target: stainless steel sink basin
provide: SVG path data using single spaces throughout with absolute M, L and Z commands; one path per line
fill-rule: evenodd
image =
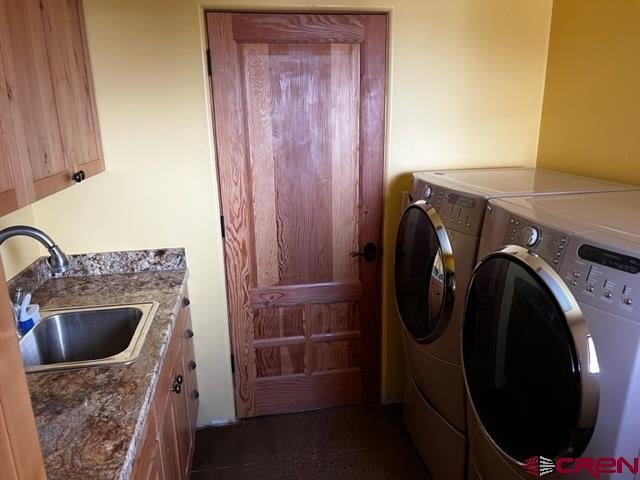
M 148 303 L 60 309 L 41 312 L 42 320 L 20 340 L 21 353 L 27 373 L 98 366 L 130 364 L 137 359 L 158 306 L 157 302 Z

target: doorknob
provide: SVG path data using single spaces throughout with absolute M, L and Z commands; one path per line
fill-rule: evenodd
M 362 252 L 351 252 L 350 256 L 353 257 L 361 256 L 364 257 L 365 262 L 370 263 L 375 262 L 377 258 L 378 254 L 377 247 L 373 242 L 368 242 L 364 247 Z

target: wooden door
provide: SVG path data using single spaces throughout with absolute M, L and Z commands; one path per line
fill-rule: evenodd
M 207 13 L 207 22 L 212 64 L 212 83 L 218 168 L 225 237 L 224 241 L 237 416 L 244 417 L 375 401 L 379 399 L 380 262 L 350 256 L 371 241 L 381 251 L 387 16 L 381 15 L 252 14 Z
M 23 363 L 19 351 L 14 322 L 3 269 L 0 261 L 0 478 L 4 480 L 42 480 L 46 478 L 39 440 L 36 429 Z

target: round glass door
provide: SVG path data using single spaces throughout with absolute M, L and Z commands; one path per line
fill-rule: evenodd
M 448 321 L 448 310 L 453 298 L 453 259 L 450 243 L 436 212 L 421 200 L 409 206 L 403 213 L 397 235 L 395 258 L 395 283 L 396 301 L 400 317 L 407 330 L 416 341 L 427 342 L 436 339 Z
M 579 310 L 573 299 L 558 299 L 558 294 L 564 294 L 560 287 L 543 278 L 540 265 L 534 268 L 518 258 L 507 255 L 493 254 L 478 265 L 470 283 L 462 334 L 464 373 L 473 406 L 486 432 L 500 449 L 510 457 L 520 462 L 535 456 L 554 458 L 561 456 L 578 457 L 586 447 L 592 433 L 597 409 L 597 390 L 595 395 L 591 376 L 597 378 L 597 371 L 588 372 L 586 366 L 597 362 L 589 334 L 576 346 L 576 333 L 568 326 L 567 317 Z M 555 273 L 546 263 L 545 277 L 554 278 Z M 581 333 L 588 332 L 580 314 Z M 590 363 L 579 361 L 589 354 L 593 356 Z M 524 253 L 535 262 L 544 263 L 540 258 Z

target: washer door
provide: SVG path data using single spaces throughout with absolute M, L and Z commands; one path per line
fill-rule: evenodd
M 423 343 L 434 341 L 443 330 L 449 318 L 450 308 L 453 302 L 455 286 L 454 281 L 454 260 L 450 242 L 443 225 L 436 211 L 423 200 L 412 203 L 403 212 L 397 235 L 395 258 L 395 284 L 396 302 L 400 317 L 407 330 L 416 341 Z
M 468 291 L 462 338 L 464 375 L 472 405 L 487 435 L 502 452 L 519 463 L 534 456 L 542 456 L 550 458 L 580 456 L 590 440 L 596 421 L 599 396 L 599 367 L 593 341 L 578 305 L 562 280 L 544 260 L 521 247 L 509 246 L 486 257 L 475 269 Z

